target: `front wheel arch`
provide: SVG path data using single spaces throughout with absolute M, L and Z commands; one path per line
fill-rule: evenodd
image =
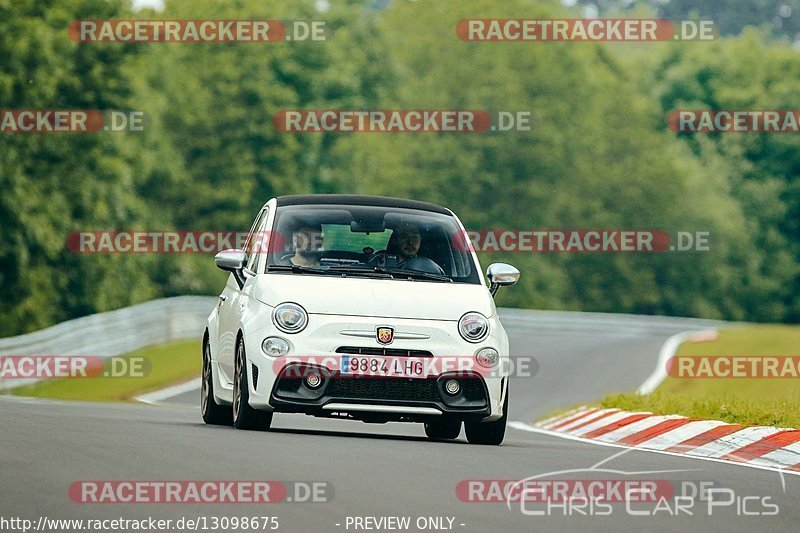
M 232 411 L 233 424 L 236 429 L 267 430 L 271 427 L 273 412 L 258 411 L 249 405 L 250 386 L 250 373 L 248 369 L 247 352 L 242 335 L 237 335 L 235 375 Z M 240 348 L 242 360 L 240 362 Z
M 231 410 L 226 406 L 218 404 L 215 397 L 213 381 L 214 381 L 211 361 L 211 350 L 206 331 L 203 338 L 202 349 L 202 370 L 201 377 L 202 381 L 201 390 L 201 413 L 203 420 L 206 424 L 217 425 L 231 425 L 232 421 Z

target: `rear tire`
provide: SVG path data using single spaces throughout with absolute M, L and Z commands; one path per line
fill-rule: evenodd
M 244 343 L 242 339 L 238 340 L 235 365 L 232 413 L 234 427 L 238 429 L 251 430 L 260 430 L 264 431 L 269 429 L 272 421 L 272 412 L 259 411 L 251 407 L 249 403 L 249 392 L 246 361 Z
M 503 413 L 502 417 L 497 421 L 481 423 L 465 423 L 465 431 L 467 439 L 470 444 L 485 445 L 498 445 L 503 443 L 508 415 L 509 401 L 509 391 L 506 389 L 506 397 L 504 402 Z
M 445 421 L 426 422 L 424 425 L 426 436 L 432 440 L 452 440 L 458 438 L 461 431 L 461 420 L 443 420 Z
M 203 346 L 203 364 L 202 375 L 201 398 L 201 412 L 203 420 L 206 424 L 213 425 L 225 425 L 230 426 L 232 423 L 232 413 L 230 407 L 218 405 L 214 399 L 213 384 L 213 377 L 211 367 L 210 350 L 208 341 L 204 339 Z

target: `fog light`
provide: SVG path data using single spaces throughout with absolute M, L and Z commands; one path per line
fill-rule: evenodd
M 321 386 L 322 382 L 322 378 L 318 373 L 313 373 L 306 376 L 305 383 L 308 388 L 315 389 Z
M 280 337 L 266 337 L 262 343 L 262 349 L 266 355 L 273 357 L 277 357 L 285 355 L 290 351 L 290 346 L 287 340 Z
M 499 354 L 495 349 L 491 348 L 483 348 L 476 353 L 476 359 L 478 363 L 482 366 L 486 368 L 491 368 L 498 364 L 499 358 Z
M 450 379 L 445 382 L 445 388 L 444 386 L 446 392 L 451 395 L 455 395 L 459 393 L 460 389 L 460 385 L 458 381 L 454 379 Z

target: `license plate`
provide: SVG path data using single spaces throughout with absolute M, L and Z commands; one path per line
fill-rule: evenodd
M 426 378 L 426 365 L 424 359 L 409 357 L 358 356 L 354 355 L 342 355 L 341 360 L 340 374 L 348 376 L 383 377 Z

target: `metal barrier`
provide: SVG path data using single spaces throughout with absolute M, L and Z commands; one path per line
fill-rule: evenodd
M 198 358 L 200 340 L 208 316 L 216 303 L 216 298 L 209 296 L 182 296 L 156 300 L 112 311 L 87 316 L 64 322 L 42 330 L 14 337 L 0 339 L 0 356 L 23 355 L 77 355 L 103 357 L 112 357 L 132 352 L 148 346 L 189 339 L 198 339 Z M 0 379 L 0 390 L 38 381 L 34 379 Z
M 181 296 L 151 301 L 129 307 L 70 320 L 36 332 L 0 340 L 0 356 L 19 355 L 75 355 L 111 357 L 129 353 L 149 346 L 187 339 L 197 339 L 198 347 L 207 318 L 218 300 L 212 296 Z M 720 327 L 727 323 L 717 321 L 685 318 L 551 311 L 537 311 L 518 309 L 499 309 L 500 316 L 506 326 L 530 330 L 567 330 L 586 335 L 614 335 L 633 336 L 658 332 L 669 334 L 684 330 L 695 331 Z M 35 382 L 34 379 L 0 379 L 0 390 Z

